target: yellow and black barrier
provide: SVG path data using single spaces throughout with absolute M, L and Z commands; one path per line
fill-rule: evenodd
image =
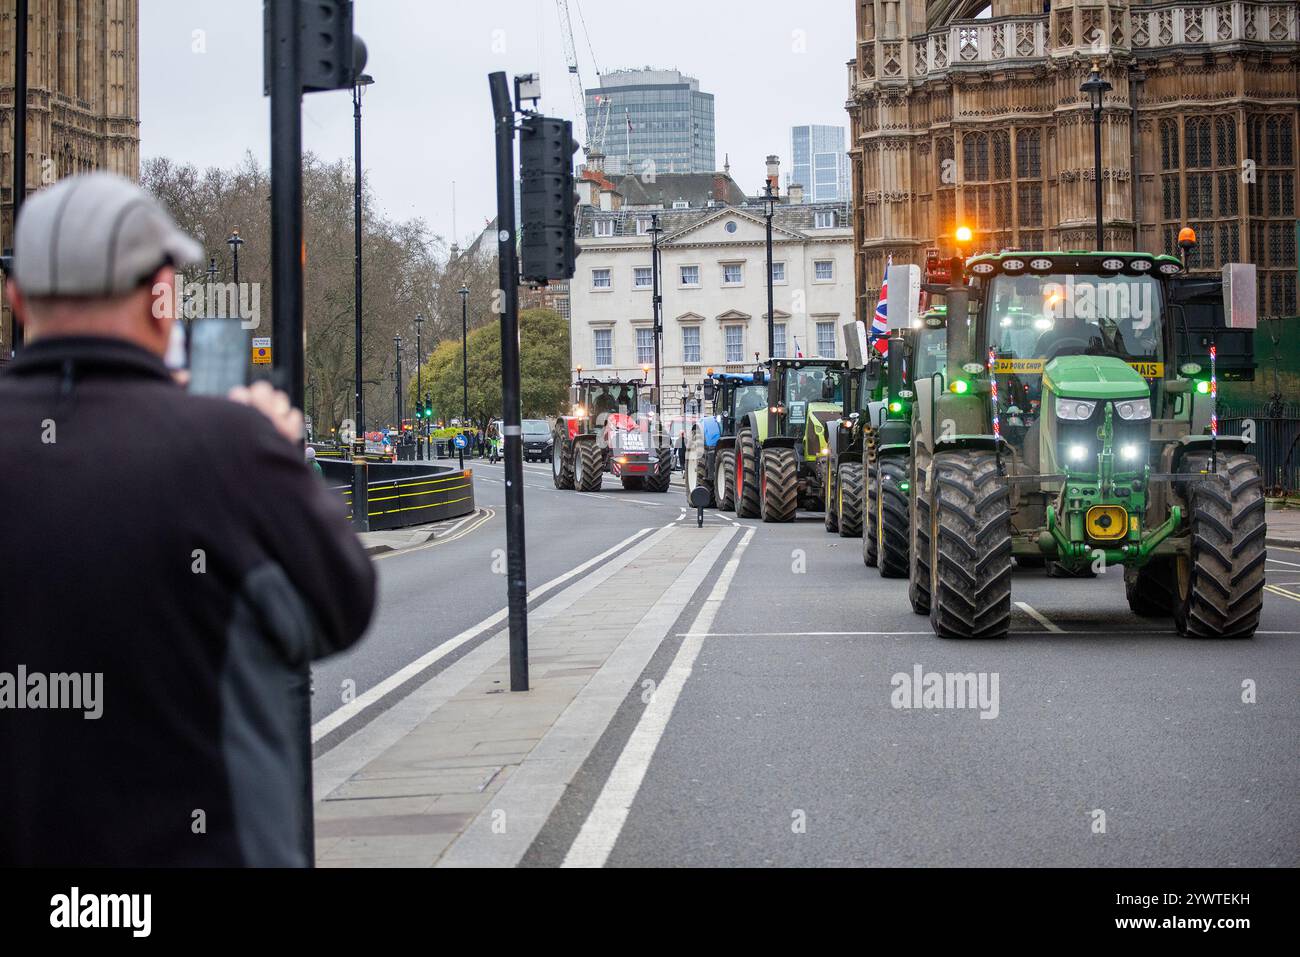
M 475 510 L 473 471 L 444 468 L 425 463 L 381 463 L 368 465 L 368 501 L 369 529 L 375 531 L 425 524 L 470 514 Z M 318 457 L 326 480 L 342 497 L 351 512 L 352 492 L 352 461 L 322 460 Z

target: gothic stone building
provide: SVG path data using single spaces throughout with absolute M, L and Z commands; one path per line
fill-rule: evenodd
M 139 175 L 138 0 L 28 0 L 28 48 L 27 191 L 33 191 L 64 176 L 97 169 L 109 170 L 134 179 Z M 16 0 L 0 0 L 0 219 L 0 244 L 12 246 L 13 148 Z M 7 306 L 0 327 L 0 356 L 9 355 L 9 319 Z
M 1300 147 L 1300 5 L 1293 0 L 1206 2 L 1191 0 L 884 0 L 857 0 L 857 55 L 848 63 L 858 317 L 871 315 L 888 254 L 898 263 L 922 263 L 927 246 L 952 254 L 954 229 L 962 223 L 974 229 L 973 252 L 1002 249 L 1091 249 L 1095 235 L 1093 120 L 1088 94 L 1079 92 L 1095 58 L 1112 90 L 1103 96 L 1103 218 L 1106 247 L 1175 253 L 1179 227 L 1193 225 L 1201 242 L 1188 261 L 1191 270 L 1211 270 L 1228 261 L 1255 262 L 1260 274 L 1260 316 L 1288 316 L 1297 313 L 1297 154 Z

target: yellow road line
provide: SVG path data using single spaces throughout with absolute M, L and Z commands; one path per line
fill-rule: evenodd
M 1265 585 L 1265 590 L 1277 595 L 1291 599 L 1291 600 L 1300 601 L 1300 594 L 1286 590 L 1279 586 L 1275 585 Z

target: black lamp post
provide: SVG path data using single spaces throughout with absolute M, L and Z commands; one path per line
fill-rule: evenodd
M 404 434 L 403 429 L 402 375 L 401 368 L 402 352 L 401 354 L 402 339 L 399 332 L 394 338 L 396 360 L 395 373 L 395 413 L 398 444 L 400 445 Z
M 204 318 L 210 318 L 208 306 L 218 298 L 213 295 L 212 288 L 216 281 L 217 271 L 218 271 L 215 256 L 211 256 L 206 272 L 208 281 L 204 291 Z
M 1103 217 L 1102 152 L 1101 139 L 1101 118 L 1104 93 L 1109 91 L 1114 87 L 1101 77 L 1099 60 L 1093 59 L 1088 79 L 1080 86 L 1080 91 L 1088 95 L 1092 109 L 1094 134 L 1094 161 L 1096 233 L 1095 243 L 1096 251 L 1104 250 Z
M 237 286 L 239 282 L 239 247 L 243 245 L 245 241 L 240 236 L 238 228 L 234 228 L 226 241 L 231 248 L 233 260 L 233 281 Z
M 772 223 L 777 199 L 772 190 L 772 182 L 770 177 L 765 183 L 763 201 L 764 212 L 766 223 L 766 271 L 768 358 L 774 357 L 775 339 L 774 324 L 773 267 L 773 240 Z
M 416 320 L 417 340 L 417 389 L 416 400 L 417 404 L 416 429 L 416 454 L 417 460 L 424 460 L 424 430 L 422 380 L 422 326 L 425 320 L 421 314 L 417 314 Z
M 365 458 L 365 412 L 363 380 L 362 315 L 362 228 L 361 211 L 362 189 L 361 144 L 361 100 L 367 86 L 373 83 L 373 77 L 362 73 L 353 88 L 354 118 L 354 396 L 355 410 L 352 488 L 354 526 L 358 532 L 368 531 L 368 464 Z
M 662 232 L 659 222 L 658 214 L 652 214 L 649 232 L 652 238 L 652 324 L 654 348 L 654 391 L 656 422 L 656 431 L 662 426 L 661 353 L 661 339 L 662 335 L 659 237 Z
M 459 291 L 462 302 L 462 350 L 463 384 L 463 406 L 461 422 L 462 431 L 466 428 L 468 421 L 468 393 L 467 354 L 467 303 L 470 289 L 463 285 Z M 464 460 L 463 449 L 458 449 L 460 469 L 464 469 Z

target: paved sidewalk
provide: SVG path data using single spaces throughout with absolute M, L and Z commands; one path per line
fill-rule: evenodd
M 506 636 L 499 633 L 442 672 L 318 761 L 316 819 L 317 861 L 320 866 L 510 866 L 519 862 L 589 753 L 656 650 L 738 530 L 684 525 L 661 529 L 569 587 L 530 614 L 530 691 L 511 694 Z
M 1266 512 L 1266 544 L 1271 546 L 1300 548 L 1300 509 L 1271 509 Z

